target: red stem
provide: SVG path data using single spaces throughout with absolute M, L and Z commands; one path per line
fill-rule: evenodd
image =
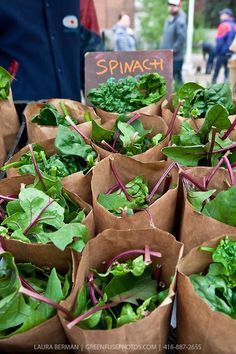
M 1 200 L 6 201 L 13 201 L 18 199 L 19 198 L 10 197 L 2 195 L 0 195 L 0 202 Z
M 151 228 L 156 228 L 155 224 L 154 224 L 152 216 L 148 208 L 148 207 L 146 208 L 137 208 L 133 210 L 136 211 L 142 211 L 146 212 L 147 216 L 148 214 L 149 224 Z
M 80 128 L 73 122 L 71 118 L 67 115 L 66 117 L 65 115 L 65 118 L 69 124 L 73 127 L 73 129 L 85 139 L 90 140 L 88 136 L 82 132 Z
M 146 265 L 151 264 L 152 262 L 151 260 L 150 249 L 148 245 L 145 245 L 145 252 L 144 261 Z
M 232 167 L 229 160 L 227 156 L 223 156 L 223 159 L 225 163 L 229 173 L 231 184 L 232 186 L 236 185 L 236 182 L 235 177 L 233 172 Z
M 135 249 L 131 250 L 125 251 L 114 257 L 114 258 L 107 262 L 105 262 L 106 267 L 109 268 L 112 264 L 118 260 L 118 259 L 123 258 L 132 254 L 145 254 L 145 250 L 139 249 Z M 150 255 L 156 257 L 162 257 L 161 253 L 160 252 L 150 251 Z
M 49 200 L 47 204 L 46 204 L 35 218 L 33 221 L 31 221 L 29 225 L 23 232 L 24 235 L 28 235 L 27 234 L 32 227 L 40 220 L 40 218 L 45 210 L 54 202 L 54 199 L 49 198 Z
M 119 188 L 119 184 L 118 183 L 108 189 L 107 192 L 104 193 L 107 195 L 108 195 L 114 192 Z
M 110 302 L 110 303 L 100 306 L 95 307 L 79 316 L 69 323 L 67 324 L 67 328 L 70 329 L 80 322 L 82 321 L 91 315 L 99 311 L 101 311 L 105 309 L 109 309 L 109 308 L 117 306 L 120 303 L 118 302 Z
M 29 144 L 29 149 L 32 159 L 36 174 L 37 174 L 39 179 L 42 184 L 44 191 L 46 190 L 46 189 L 43 179 L 41 172 L 38 166 L 37 162 L 35 158 L 34 152 L 31 144 Z
M 94 276 L 92 272 L 91 271 L 88 275 L 89 289 L 90 297 L 93 304 L 94 305 L 98 304 L 98 300 L 97 300 L 95 295 L 94 286 L 93 281 L 94 283 L 94 279 L 93 275 Z
M 126 124 L 130 125 L 136 120 L 140 118 L 140 114 L 136 113 L 138 114 L 136 114 L 126 122 L 128 123 Z M 112 146 L 114 148 L 121 134 L 121 133 L 119 130 L 114 138 Z
M 230 151 L 226 151 L 226 153 L 224 155 L 219 161 L 215 167 L 211 170 L 210 174 L 206 177 L 205 182 L 205 184 L 206 188 L 207 188 L 210 181 L 213 177 L 224 161 L 224 157 L 227 157 L 230 153 Z
M 216 132 L 216 127 L 213 126 L 212 129 L 212 136 L 211 143 L 208 156 L 208 166 L 211 166 L 211 158 L 215 142 Z
M 164 180 L 175 165 L 175 162 L 172 162 L 168 168 L 166 170 L 154 187 L 151 192 L 146 198 L 147 202 L 151 203 L 150 202 L 154 196 L 157 190 L 161 184 Z
M 234 143 L 224 148 L 216 150 L 213 151 L 212 154 L 223 153 L 229 150 L 235 150 L 236 148 L 236 143 Z
M 118 151 L 116 150 L 104 140 L 103 139 L 100 143 L 100 145 L 101 145 L 105 148 L 114 153 L 118 153 Z
M 234 129 L 236 126 L 236 117 L 233 122 L 226 132 L 225 132 L 221 138 L 223 140 L 225 140 L 230 134 Z
M 202 191 L 206 191 L 207 189 L 207 188 L 203 186 L 200 182 L 196 181 L 194 178 L 185 171 L 183 170 L 180 171 L 180 176 L 187 179 L 188 180 L 198 189 Z
M 177 115 L 181 105 L 183 104 L 181 103 L 183 102 L 179 101 L 173 114 L 172 117 L 171 121 L 166 134 L 165 137 L 167 137 L 167 136 L 172 134 L 172 132 L 176 118 L 177 118 Z
M 129 202 L 132 198 L 128 193 L 125 186 L 119 176 L 115 168 L 114 164 L 114 160 L 111 156 L 110 159 L 110 164 L 112 172 L 119 185 L 121 189 L 124 193 L 128 201 L 129 199 Z
M 72 318 L 72 317 L 69 311 L 63 307 L 61 305 L 50 299 L 45 297 L 45 296 L 34 291 L 27 289 L 21 285 L 19 289 L 19 293 L 29 296 L 35 299 L 45 303 L 52 306 L 58 310 L 64 313 L 67 317 Z

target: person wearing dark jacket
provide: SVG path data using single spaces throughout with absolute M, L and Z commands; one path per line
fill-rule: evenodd
M 81 87 L 83 80 L 81 76 L 81 56 L 86 51 L 85 44 L 90 51 L 93 43 L 97 45 L 97 29 L 95 34 L 84 21 L 80 26 L 80 7 L 87 9 L 87 14 L 83 11 L 83 18 L 94 16 L 94 8 L 82 6 L 84 1 L 86 3 L 93 1 L 81 0 L 69 0 L 65 1 L 51 0 L 39 0 L 35 1 L 23 0 L 11 0 L 10 5 L 8 0 L 0 0 L 0 65 L 9 70 L 14 74 L 15 78 L 12 83 L 12 88 L 14 100 L 21 100 L 26 101 L 44 99 L 55 97 L 60 98 L 68 98 L 76 100 L 80 100 L 81 96 Z
M 187 27 L 186 22 L 186 15 L 181 8 L 181 0 L 168 0 L 168 7 L 169 15 L 166 20 L 164 25 L 163 36 L 161 46 L 162 49 L 173 49 L 173 72 L 174 78 L 180 85 L 183 81 L 182 76 L 182 69 L 184 57 L 186 38 Z
M 233 41 L 236 34 L 236 25 L 234 21 L 232 9 L 226 8 L 219 12 L 220 18 L 220 23 L 217 30 L 216 41 L 216 61 L 214 73 L 212 78 L 212 82 L 215 83 L 217 80 L 221 67 L 224 67 L 224 77 L 226 83 L 229 75 L 228 62 L 231 55 L 230 46 Z

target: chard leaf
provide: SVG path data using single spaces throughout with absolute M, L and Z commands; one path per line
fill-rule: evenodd
M 74 317 L 76 317 L 85 312 L 86 312 L 87 308 L 87 294 L 86 287 L 83 286 L 79 292 L 76 298 L 76 300 L 74 309 L 73 313 Z
M 135 322 L 138 318 L 137 314 L 136 314 L 131 305 L 132 304 L 127 303 L 122 306 L 122 307 L 120 315 L 117 319 L 117 327 L 119 327 L 123 325 L 128 323 Z
M 185 146 L 190 146 L 197 145 L 201 145 L 201 143 L 200 139 L 197 134 L 188 122 L 183 122 L 181 128 L 180 134 L 178 136 L 178 144 L 176 145 Z M 177 139 L 173 137 L 175 139 L 173 140 Z
M 20 205 L 23 211 L 16 211 L 13 215 L 13 213 L 7 218 L 3 220 L 2 225 L 6 225 L 14 231 L 20 229 L 24 231 L 29 228 L 28 232 L 34 232 L 35 226 L 42 224 L 50 225 L 57 229 L 62 227 L 63 223 L 64 215 L 64 210 L 56 201 L 52 201 L 50 205 L 50 198 L 44 193 L 34 188 L 30 187 L 31 188 L 23 188 L 19 194 Z M 10 204 L 11 202 L 7 203 Z M 13 204 L 16 205 L 16 203 Z
M 105 286 L 104 291 L 106 293 L 108 300 L 121 302 L 125 302 L 132 303 L 138 305 L 137 300 L 145 300 L 150 297 L 156 295 L 156 281 L 151 279 L 150 273 L 151 271 L 150 267 L 148 267 L 141 276 L 135 276 L 129 273 L 121 276 L 116 276 Z
M 87 235 L 88 231 L 86 226 L 79 223 L 71 223 L 69 224 L 65 224 L 58 230 L 54 232 L 47 232 L 47 237 L 54 243 L 56 247 L 63 251 L 70 244 L 71 244 L 74 238 L 79 237 L 83 240 L 87 241 Z
M 187 118 L 191 117 L 191 111 L 193 107 L 192 108 L 191 102 L 194 96 L 195 91 L 199 90 L 203 90 L 204 88 L 196 83 L 192 82 L 190 82 L 185 84 L 179 89 L 174 97 L 174 101 L 173 102 L 175 107 L 176 107 L 180 99 L 182 101 L 182 105 L 180 109 L 179 114 Z
M 113 130 L 109 130 L 104 128 L 95 121 L 93 119 L 92 124 L 92 134 L 91 138 L 95 141 L 100 141 L 104 140 L 108 142 L 112 141 L 113 135 L 114 135 L 114 131 Z
M 198 135 L 203 143 L 205 143 L 208 135 L 210 132 L 213 126 L 215 126 L 217 131 L 218 132 L 219 132 L 224 129 L 228 129 L 231 125 L 231 123 L 228 117 L 228 112 L 225 107 L 220 104 L 217 104 L 212 107 L 208 109 L 207 113 L 202 126 L 198 131 Z
M 215 311 L 219 311 L 224 313 L 236 319 L 235 305 L 236 295 L 232 290 L 228 288 L 225 280 L 221 276 L 217 276 L 207 275 L 205 276 L 193 274 L 195 275 L 190 275 L 190 279 L 192 283 L 197 294 L 202 297 L 205 302 Z
M 235 204 L 236 198 L 236 186 L 234 186 L 223 192 L 218 193 L 216 197 L 205 205 L 202 211 L 203 214 L 207 216 L 215 219 L 228 225 L 235 226 L 236 226 L 236 202 Z
M 174 161 L 178 162 L 179 163 L 184 166 L 195 167 L 193 166 L 198 166 L 200 160 L 206 156 L 206 152 L 204 146 L 205 145 L 185 146 L 175 146 L 171 145 L 173 146 L 162 148 L 162 153 Z
M 87 156 L 90 154 L 94 153 L 92 147 L 85 142 L 81 135 L 67 127 L 62 126 L 60 125 L 58 129 L 57 135 L 55 141 L 55 146 L 60 153 L 64 155 L 71 155 L 78 156 L 86 160 Z
M 32 118 L 32 122 L 40 125 L 49 126 L 58 126 L 59 124 L 59 122 L 63 117 L 58 111 L 55 106 L 54 106 L 51 104 L 44 104 L 46 105 L 42 108 L 41 108 L 39 113 Z
M 198 191 L 190 190 L 188 193 L 188 200 L 191 204 L 196 212 L 201 212 L 202 209 L 205 201 L 206 201 L 214 194 L 216 190 L 210 190 L 205 192 L 203 191 Z

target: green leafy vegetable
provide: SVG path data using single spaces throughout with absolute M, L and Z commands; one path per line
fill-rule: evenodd
M 158 281 L 153 279 L 151 260 L 147 262 L 146 256 L 141 255 L 133 259 L 129 259 L 124 262 L 120 262 L 116 261 L 112 262 L 110 266 L 105 273 L 98 272 L 94 269 L 89 272 L 87 281 L 78 294 L 74 309 L 74 317 L 77 318 L 67 325 L 69 328 L 78 323 L 81 328 L 88 329 L 110 329 L 118 327 L 131 322 L 134 322 L 145 317 L 157 307 L 168 295 L 169 289 L 167 288 L 163 291 L 159 291 L 161 279 Z M 132 254 L 133 250 L 125 252 L 127 256 Z M 148 246 L 144 247 L 151 253 Z M 122 254 L 115 257 L 118 258 L 122 257 Z M 134 250 L 137 252 L 143 250 Z
M 25 332 L 50 318 L 56 314 L 56 308 L 52 306 L 52 301 L 55 306 L 67 296 L 71 286 L 71 272 L 63 276 L 58 274 L 54 268 L 50 271 L 37 267 L 30 263 L 15 263 L 14 257 L 8 252 L 2 251 L 0 254 L 0 313 L 1 317 L 0 330 L 0 338 L 2 339 L 16 334 Z M 24 295 L 24 291 L 28 289 L 41 300 Z
M 166 93 L 166 86 L 165 79 L 157 73 L 151 73 L 140 76 L 137 80 L 135 77 L 128 77 L 120 79 L 117 81 L 113 78 L 102 84 L 100 84 L 98 88 L 94 88 L 89 91 L 87 96 L 91 103 L 100 108 L 106 111 L 121 113 L 131 112 L 145 106 L 159 101 Z
M 236 241 L 229 238 L 230 237 L 225 237 L 225 239 L 221 240 L 218 246 L 214 249 L 207 247 L 201 247 L 201 251 L 210 251 L 212 254 L 212 261 L 205 275 L 199 274 L 194 274 L 190 275 L 190 279 L 193 285 L 195 290 L 212 309 L 214 311 L 220 311 L 236 320 L 236 247 Z
M 66 121 L 64 116 L 60 114 L 55 106 L 51 104 L 47 103 L 43 108 L 41 108 L 39 113 L 35 115 L 32 119 L 32 122 L 43 126 L 57 126 L 61 125 L 66 126 L 70 126 L 70 124 Z M 78 125 L 78 121 L 76 119 L 72 118 L 73 122 Z
M 233 114 L 235 110 L 232 98 L 232 93 L 229 85 L 224 83 L 220 84 L 212 84 L 205 88 L 193 82 L 190 82 L 183 85 L 177 92 L 174 98 L 174 106 L 176 107 L 180 99 L 182 102 L 182 106 L 180 109 L 179 114 L 187 118 L 193 117 L 196 118 L 205 117 L 207 110 L 216 104 L 220 104 L 225 107 L 229 114 Z
M 8 99 L 10 89 L 11 81 L 12 78 L 9 72 L 7 71 L 2 67 L 0 67 L 0 99 Z
M 225 108 L 220 104 L 216 104 L 207 111 L 204 122 L 201 128 L 197 132 L 192 128 L 188 122 L 183 122 L 180 133 L 172 137 L 172 145 L 162 149 L 163 154 L 182 165 L 192 167 L 200 165 L 200 166 L 211 165 L 215 166 L 221 158 L 228 147 L 232 146 L 232 141 L 228 138 L 223 141 L 221 132 L 228 129 L 231 125 L 226 108 Z M 223 148 L 226 150 L 216 154 L 216 151 Z M 230 157 L 231 162 L 233 157 Z M 214 135 L 212 132 L 214 129 Z
M 7 237 L 29 243 L 44 243 L 53 242 L 60 250 L 64 250 L 66 246 L 70 245 L 74 239 L 80 238 L 80 247 L 82 250 L 87 240 L 87 228 L 80 223 L 84 217 L 84 213 L 78 215 L 78 208 L 74 207 L 72 211 L 68 203 L 71 203 L 66 196 L 59 195 L 59 201 L 63 206 L 43 192 L 35 188 L 29 186 L 26 188 L 21 189 L 18 199 L 8 202 L 6 206 L 6 216 L 0 224 L 8 229 L 8 234 L 4 236 Z M 66 219 L 70 223 L 65 223 Z

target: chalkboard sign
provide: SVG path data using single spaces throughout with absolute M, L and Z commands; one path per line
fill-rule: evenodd
M 152 72 L 156 72 L 165 77 L 167 85 L 168 96 L 170 96 L 172 91 L 173 65 L 173 52 L 170 50 L 157 50 L 155 51 L 144 51 L 122 52 L 96 52 L 86 53 L 85 60 L 85 90 L 86 96 L 89 89 L 98 87 L 99 84 L 104 82 L 110 78 L 114 78 L 118 79 L 124 77 L 141 75 Z

